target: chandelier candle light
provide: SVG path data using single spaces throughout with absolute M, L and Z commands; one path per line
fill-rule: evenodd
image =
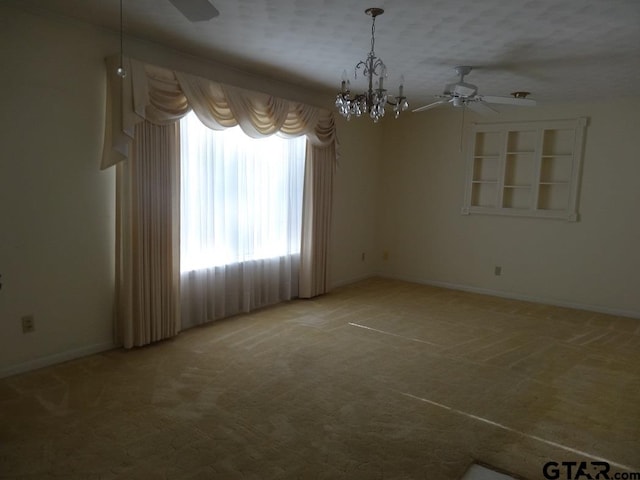
M 384 116 L 386 104 L 392 105 L 395 113 L 395 118 L 398 118 L 401 112 L 407 109 L 409 105 L 403 93 L 404 76 L 401 77 L 398 94 L 394 99 L 393 95 L 388 95 L 384 85 L 384 80 L 388 74 L 385 64 L 375 54 L 374 48 L 375 44 L 375 18 L 385 12 L 380 8 L 369 8 L 364 12 L 372 17 L 371 40 L 371 49 L 365 61 L 361 61 L 355 66 L 353 78 L 357 78 L 358 70 L 362 69 L 362 73 L 368 78 L 368 91 L 351 97 L 349 81 L 345 70 L 343 74 L 340 93 L 337 95 L 335 104 L 340 114 L 349 120 L 353 114 L 358 118 L 364 113 L 368 113 L 375 123 Z M 376 78 L 376 87 L 374 90 L 374 75 Z

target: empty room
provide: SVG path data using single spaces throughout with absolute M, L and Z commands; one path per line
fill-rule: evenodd
M 0 127 L 0 479 L 434 479 L 439 480 L 640 479 L 640 153 L 640 93 L 640 4 L 635 0 L 342 1 L 252 0 L 7 0 L 0 4 L 2 112 Z

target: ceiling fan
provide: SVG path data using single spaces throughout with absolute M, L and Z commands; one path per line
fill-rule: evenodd
M 527 99 L 529 92 L 513 92 L 511 97 L 491 96 L 487 96 L 478 94 L 478 86 L 464 82 L 464 77 L 472 71 L 472 66 L 456 66 L 455 71 L 460 78 L 458 82 L 446 85 L 442 95 L 437 95 L 438 100 L 430 104 L 414 109 L 413 112 L 418 112 L 434 108 L 447 103 L 451 103 L 455 107 L 467 107 L 481 114 L 494 114 L 499 112 L 486 104 L 506 104 L 520 106 L 536 106 L 535 100 Z
M 219 12 L 210 2 L 209 0 L 169 0 L 189 21 L 193 22 L 206 21 L 218 16 Z

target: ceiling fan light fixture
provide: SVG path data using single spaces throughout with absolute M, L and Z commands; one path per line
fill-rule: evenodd
M 341 89 L 336 98 L 335 104 L 340 114 L 348 120 L 354 115 L 358 117 L 368 112 L 373 121 L 377 123 L 385 114 L 385 108 L 387 104 L 392 105 L 396 119 L 409 105 L 407 99 L 404 95 L 404 79 L 402 75 L 397 96 L 388 95 L 387 91 L 384 87 L 384 81 L 387 76 L 387 68 L 380 58 L 375 55 L 375 23 L 376 17 L 383 14 L 384 10 L 380 8 L 367 8 L 364 13 L 372 17 L 371 40 L 371 48 L 366 59 L 357 63 L 354 70 L 354 78 L 357 78 L 358 70 L 362 69 L 362 73 L 368 80 L 368 91 L 353 96 L 350 91 L 350 83 L 345 74 L 343 74 Z
M 478 113 L 483 114 L 495 114 L 499 112 L 486 104 L 503 104 L 521 106 L 536 106 L 536 100 L 526 98 L 531 92 L 521 91 L 512 92 L 510 97 L 479 95 L 477 85 L 469 84 L 464 82 L 464 77 L 472 71 L 473 67 L 469 66 L 456 66 L 454 68 L 459 78 L 459 82 L 446 85 L 445 89 L 442 95 L 436 95 L 440 100 L 430 104 L 414 109 L 413 112 L 419 112 L 433 108 L 445 103 L 451 103 L 454 107 L 467 106 Z
M 469 97 L 474 95 L 477 91 L 477 87 L 471 84 L 460 82 L 454 86 L 451 92 L 462 97 Z

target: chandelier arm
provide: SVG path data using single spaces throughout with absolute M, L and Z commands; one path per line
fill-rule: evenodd
M 383 73 L 386 68 L 386 66 L 381 59 L 374 56 L 373 58 L 377 60 L 373 63 L 373 70 L 375 75 L 379 75 L 383 74 Z
M 375 55 L 375 18 L 385 12 L 380 8 L 369 8 L 364 12 L 372 17 L 371 34 L 371 48 L 366 58 L 357 63 L 354 69 L 354 77 L 357 78 L 358 70 L 362 69 L 362 74 L 367 78 L 368 88 L 366 92 L 358 94 L 351 94 L 347 84 L 345 90 L 345 79 L 343 78 L 342 90 L 336 97 L 336 106 L 341 114 L 349 119 L 352 115 L 358 117 L 367 112 L 374 122 L 378 122 L 385 114 L 385 105 L 393 105 L 396 119 L 401 112 L 408 108 L 408 103 L 403 93 L 403 86 L 404 80 L 401 76 L 401 84 L 397 96 L 388 95 L 384 85 L 384 81 L 386 77 L 386 66 L 382 60 Z M 374 76 L 379 78 L 374 88 Z

